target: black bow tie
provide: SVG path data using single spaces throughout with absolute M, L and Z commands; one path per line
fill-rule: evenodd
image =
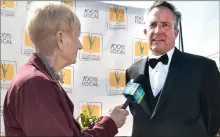
M 169 59 L 167 54 L 164 54 L 164 55 L 157 59 L 155 58 L 149 59 L 149 64 L 152 69 L 154 69 L 158 62 L 162 62 L 163 64 L 167 65 Z

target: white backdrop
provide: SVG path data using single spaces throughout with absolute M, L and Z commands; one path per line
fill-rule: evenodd
M 89 103 L 93 104 L 95 108 L 94 115 L 101 115 L 108 111 L 109 108 L 115 105 L 122 104 L 125 100 L 121 93 L 125 85 L 125 71 L 134 61 L 146 56 L 147 54 L 147 45 L 145 42 L 143 32 L 144 19 L 143 17 L 144 13 L 143 9 L 119 6 L 100 2 L 89 2 L 78 1 L 65 3 L 71 6 L 78 16 L 81 22 L 82 32 L 80 39 L 83 45 L 83 49 L 77 58 L 77 64 L 66 67 L 64 70 L 65 75 L 64 80 L 64 88 L 75 105 L 74 116 L 77 117 L 84 108 L 85 104 Z M 3 104 L 8 85 L 10 81 L 19 69 L 28 59 L 30 55 L 34 50 L 32 44 L 25 31 L 25 26 L 28 16 L 28 12 L 33 6 L 44 2 L 16 1 L 6 1 L 5 3 L 1 2 L 2 9 L 1 14 L 1 94 L 1 107 Z M 125 126 L 121 128 L 118 135 L 130 135 L 131 131 L 127 129 L 131 123 L 131 116 Z M 1 117 L 1 134 L 4 134 L 4 128 L 2 116 Z M 140 46 L 143 50 L 140 50 Z M 30 9 L 30 4 L 32 5 Z

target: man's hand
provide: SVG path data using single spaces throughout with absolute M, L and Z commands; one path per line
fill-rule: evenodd
M 115 122 L 117 127 L 120 128 L 124 125 L 126 120 L 129 113 L 127 110 L 121 109 L 122 107 L 122 105 L 118 105 L 120 106 L 116 106 L 109 110 L 108 114 L 107 112 L 107 116 L 108 116 Z

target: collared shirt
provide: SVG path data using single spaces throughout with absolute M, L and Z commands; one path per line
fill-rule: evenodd
M 149 65 L 149 74 L 150 82 L 152 90 L 154 96 L 158 96 L 157 95 L 162 89 L 164 85 L 169 69 L 170 64 L 175 47 L 174 49 L 174 47 L 169 51 L 167 53 L 169 60 L 167 65 L 164 65 L 164 64 L 160 62 L 156 65 L 154 69 L 152 69 Z M 149 59 L 152 58 L 158 58 L 162 56 L 163 55 L 157 56 L 153 55 L 153 54 L 149 49 Z

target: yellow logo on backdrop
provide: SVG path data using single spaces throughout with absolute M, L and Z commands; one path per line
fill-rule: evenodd
M 64 84 L 63 82 L 63 84 L 67 85 L 71 85 L 72 81 L 71 76 L 73 75 L 71 71 L 72 70 L 67 69 L 63 69 L 61 72 L 61 74 L 63 77 Z
M 114 6 L 113 8 L 109 8 L 109 12 L 110 16 L 109 14 L 109 20 L 112 22 L 120 23 L 121 22 L 125 22 L 125 13 L 124 9 L 117 7 L 119 6 Z
M 27 31 L 26 29 L 23 33 L 23 39 L 22 37 L 23 41 L 22 39 L 21 50 L 21 54 L 24 55 L 30 56 L 34 51 L 34 45 L 30 39 L 28 35 Z
M 74 83 L 73 79 L 74 75 L 73 77 L 74 73 L 74 67 L 72 66 L 68 66 L 66 67 L 59 72 L 60 76 L 61 74 L 62 79 L 63 80 L 59 81 L 64 89 L 67 93 L 71 93 L 73 90 L 73 83 Z
M 88 103 L 81 105 L 81 112 L 85 112 L 89 115 L 87 116 L 91 116 L 89 117 L 93 116 L 100 117 L 101 112 L 101 108 L 100 105 L 99 105 L 96 103 L 88 102 Z
M 12 79 L 14 76 L 15 68 L 14 64 L 6 63 L 1 62 L 0 66 L 1 74 L 0 79 L 4 81 L 8 80 L 7 81 L 13 80 Z
M 115 70 L 114 72 L 109 72 L 109 83 L 110 87 L 114 87 L 119 88 L 125 87 L 125 83 L 126 85 L 125 80 L 125 72 L 123 72 Z
M 140 57 L 145 56 L 149 55 L 148 54 L 148 51 L 149 47 L 147 43 L 145 42 L 140 41 L 142 40 L 136 40 L 135 43 L 135 56 L 142 56 Z
M 80 60 L 100 60 L 101 58 L 102 52 L 101 54 L 102 50 L 102 43 L 103 38 L 102 34 L 92 33 L 84 32 L 86 33 L 82 33 L 80 38 L 82 43 L 82 47 L 83 46 L 82 50 L 80 50 L 79 55 Z
M 73 0 L 62 0 L 64 1 L 60 1 L 71 7 L 72 8 L 74 8 L 74 4 Z
M 25 31 L 25 46 L 32 47 L 33 45 L 33 44 L 29 37 L 27 33 L 27 31 Z
M 15 8 L 15 1 L 13 0 L 2 0 L 1 3 L 1 7 L 6 8 L 4 7 L 11 8 Z
M 127 29 L 127 7 L 115 5 L 109 4 L 107 10 L 108 10 L 107 13 L 107 28 L 111 30 L 114 30 Z
M 100 42 L 101 44 L 100 37 L 98 36 L 94 36 L 91 34 L 87 34 L 89 35 L 84 35 L 82 39 L 83 49 L 84 52 L 88 52 L 92 53 L 96 52 L 100 52 Z

